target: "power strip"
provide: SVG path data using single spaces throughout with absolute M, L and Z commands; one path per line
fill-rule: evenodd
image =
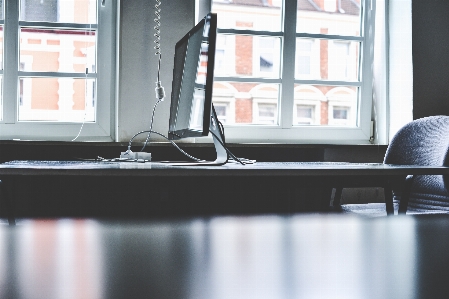
M 122 152 L 121 151 L 120 159 L 139 160 L 141 161 L 142 160 L 146 162 L 152 161 L 151 160 L 151 153 L 145 152 L 133 152 L 129 150 L 130 151 Z

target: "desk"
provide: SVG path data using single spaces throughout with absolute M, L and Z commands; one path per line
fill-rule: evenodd
M 151 217 L 194 216 L 232 214 L 264 214 L 268 213 L 289 214 L 297 212 L 322 210 L 328 208 L 331 188 L 338 186 L 351 187 L 377 187 L 382 186 L 401 188 L 406 175 L 449 175 L 449 167 L 374 164 L 370 163 L 342 163 L 338 162 L 268 163 L 259 162 L 253 165 L 227 164 L 223 166 L 172 166 L 161 163 L 99 162 L 14 161 L 0 165 L 0 178 L 9 189 L 15 191 L 10 193 L 11 203 L 0 205 L 0 216 L 4 215 L 1 209 L 13 211 L 7 216 L 28 217 L 131 217 Z M 386 201 L 389 214 L 393 212 L 391 192 Z M 59 204 L 59 208 L 50 208 Z
M 369 219 L 354 216 L 324 215 L 229 217 L 199 218 L 180 221 L 124 222 L 103 222 L 88 220 L 23 221 L 14 227 L 0 226 L 0 298 L 16 299 L 112 298 L 194 299 L 303 298 L 374 298 L 416 299 L 423 298 L 447 298 L 449 271 L 449 220 L 448 216 L 404 216 Z

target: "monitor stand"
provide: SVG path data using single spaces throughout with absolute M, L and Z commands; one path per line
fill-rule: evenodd
M 227 150 L 225 147 L 225 142 L 224 133 L 220 129 L 218 119 L 213 105 L 212 103 L 211 114 L 211 119 L 210 123 L 209 130 L 213 138 L 214 146 L 216 151 L 217 157 L 215 161 L 206 161 L 200 162 L 196 161 L 188 162 L 173 162 L 165 161 L 162 163 L 167 163 L 168 165 L 179 166 L 217 166 L 226 164 L 228 160 L 228 155 Z

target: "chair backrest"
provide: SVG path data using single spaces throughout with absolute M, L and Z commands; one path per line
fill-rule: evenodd
M 384 159 L 384 163 L 389 164 L 423 165 L 449 166 L 449 116 L 432 116 L 415 120 L 402 127 L 392 139 L 388 148 Z M 415 178 L 412 186 L 409 204 L 409 209 L 422 210 L 445 210 L 449 211 L 449 193 L 446 186 L 449 186 L 449 177 L 444 176 L 419 176 Z M 400 199 L 400 195 L 399 190 L 393 190 L 395 194 L 395 199 Z

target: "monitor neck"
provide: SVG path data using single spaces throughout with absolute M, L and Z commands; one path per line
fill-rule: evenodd
M 225 143 L 224 132 L 221 131 L 217 116 L 214 107 L 212 103 L 212 106 L 210 116 L 211 118 L 209 130 L 212 134 L 213 139 L 217 157 L 214 163 L 219 164 L 223 164 L 227 163 L 228 159 L 228 155 L 227 151 L 225 147 Z

